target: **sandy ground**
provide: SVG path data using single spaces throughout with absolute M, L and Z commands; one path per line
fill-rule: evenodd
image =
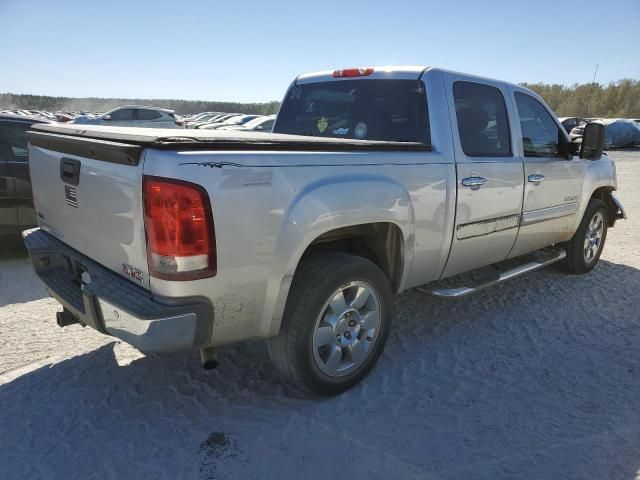
M 262 345 L 242 345 L 224 350 L 218 371 L 202 371 L 196 354 L 145 357 L 129 346 L 79 326 L 60 329 L 55 324 L 56 302 L 47 298 L 24 257 L 12 252 L 0 261 L 0 479 L 54 478 L 117 479 L 279 478 L 482 479 L 517 478 L 540 479 L 639 479 L 640 472 L 640 189 L 634 183 L 640 169 L 640 153 L 617 152 L 620 194 L 631 219 L 611 229 L 600 266 L 588 276 L 567 276 L 551 268 L 461 301 L 439 301 L 411 290 L 398 298 L 398 317 L 383 357 L 371 375 L 359 386 L 337 399 L 311 401 L 285 397 Z

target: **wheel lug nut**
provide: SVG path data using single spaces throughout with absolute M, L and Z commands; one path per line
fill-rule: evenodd
M 351 336 L 350 332 L 345 332 L 344 336 L 348 339 L 352 338 L 351 337 Z
M 356 324 L 357 323 L 353 320 L 352 319 L 349 323 L 350 328 L 351 327 L 354 327 Z

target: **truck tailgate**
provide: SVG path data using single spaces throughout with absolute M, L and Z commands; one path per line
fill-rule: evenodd
M 138 157 L 142 151 L 141 147 L 104 141 L 100 142 L 61 136 L 30 132 L 29 159 L 34 200 L 39 226 L 74 249 L 148 290 L 149 284 L 142 198 L 142 161 L 132 160 L 128 153 L 138 148 Z

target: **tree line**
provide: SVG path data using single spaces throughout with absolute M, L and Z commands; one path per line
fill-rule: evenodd
M 640 81 L 631 79 L 623 79 L 606 85 L 596 83 L 578 84 L 567 86 L 559 84 L 523 83 L 522 85 L 538 93 L 550 106 L 558 116 L 602 117 L 607 118 L 640 118 Z M 262 103 L 250 103 L 207 101 L 195 101 L 171 99 L 137 99 L 73 98 L 5 93 L 0 95 L 0 109 L 27 109 L 31 110 L 103 112 L 124 104 L 152 105 L 173 110 L 180 114 L 193 114 L 206 111 L 237 112 L 251 114 L 272 114 L 277 112 L 279 105 L 278 101 Z
M 0 109 L 16 109 L 41 110 L 53 112 L 60 111 L 104 112 L 121 105 L 150 105 L 173 110 L 180 114 L 193 114 L 208 111 L 231 112 L 266 115 L 276 113 L 280 103 L 276 101 L 261 103 L 253 103 L 206 101 L 196 101 L 172 99 L 134 99 L 112 98 L 79 98 L 3 93 L 0 97 Z
M 538 93 L 549 105 L 556 114 L 561 117 L 569 116 L 613 118 L 640 118 L 640 81 L 631 79 L 623 79 L 616 82 L 612 82 L 605 86 L 597 83 L 577 84 L 570 86 L 558 84 L 548 84 L 538 83 L 530 84 L 524 83 L 522 85 Z

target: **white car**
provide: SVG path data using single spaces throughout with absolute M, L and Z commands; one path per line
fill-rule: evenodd
M 242 126 L 260 116 L 257 115 L 247 115 L 239 114 L 230 117 L 221 122 L 215 122 L 208 124 L 199 126 L 198 129 L 210 129 L 208 130 L 223 128 L 221 127 L 236 126 Z
M 135 106 L 122 106 L 116 108 L 96 117 L 81 116 L 76 118 L 72 123 L 78 124 L 126 127 L 161 128 L 185 128 L 184 121 L 171 110 L 156 107 L 142 106 Z
M 236 125 L 221 127 L 217 130 L 236 131 L 247 131 L 262 132 L 266 133 L 271 132 L 276 119 L 276 115 L 270 115 L 258 117 L 248 122 L 243 125 Z

